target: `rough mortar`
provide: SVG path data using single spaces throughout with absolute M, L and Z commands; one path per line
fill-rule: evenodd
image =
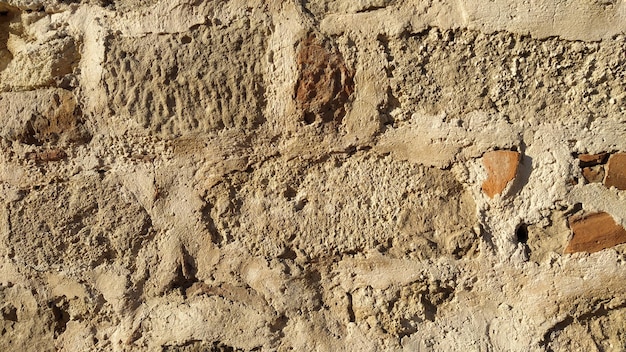
M 215 0 L 0 0 L 0 351 L 626 351 L 626 166 L 626 1 L 410 0 Z

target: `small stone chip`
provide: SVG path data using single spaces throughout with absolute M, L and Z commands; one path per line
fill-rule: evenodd
M 584 178 L 590 183 L 602 183 L 605 175 L 604 169 L 602 165 L 597 165 L 590 167 L 586 167 L 582 169 L 582 173 Z
M 604 180 L 604 185 L 609 188 L 613 186 L 620 190 L 626 190 L 626 153 L 617 153 L 612 155 L 611 155 L 606 166 L 606 176 Z
M 483 156 L 483 163 L 487 171 L 488 176 L 482 185 L 482 189 L 485 194 L 491 198 L 502 192 L 509 182 L 515 178 L 517 171 L 520 156 L 518 152 L 502 150 L 485 153 Z
M 571 216 L 568 223 L 573 232 L 573 237 L 564 251 L 565 254 L 571 253 L 582 252 L 593 253 L 622 243 L 626 243 L 626 230 L 620 225 L 615 222 L 611 215 L 605 212 L 601 212 L 582 217 Z
M 608 155 L 608 153 L 600 153 L 598 154 L 582 154 L 578 155 L 578 158 L 580 162 L 580 167 L 585 167 L 592 166 L 605 163 Z

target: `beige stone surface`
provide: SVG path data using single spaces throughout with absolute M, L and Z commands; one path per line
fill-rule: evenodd
M 533 1 L 253 0 L 190 1 L 186 0 L 1 0 L 0 9 L 0 351 L 619 351 L 626 350 L 626 245 L 614 240 L 593 248 L 602 225 L 566 221 L 579 213 L 602 213 L 614 230 L 626 225 L 626 193 L 619 185 L 619 158 L 626 149 L 626 1 Z

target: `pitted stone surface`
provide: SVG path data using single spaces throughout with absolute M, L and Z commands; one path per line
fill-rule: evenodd
M 277 2 L 258 0 L 201 1 L 181 0 L 0 0 L 0 351 L 554 351 L 625 350 L 626 211 L 622 161 L 626 145 L 626 4 L 622 1 L 555 2 L 551 1 L 286 0 Z

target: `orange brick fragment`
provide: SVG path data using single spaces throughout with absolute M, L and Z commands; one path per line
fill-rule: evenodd
M 607 153 L 601 153 L 597 154 L 582 154 L 578 155 L 578 159 L 580 160 L 580 165 L 584 167 L 585 166 L 592 166 L 605 163 L 608 155 Z
M 607 187 L 611 187 L 613 186 L 620 190 L 626 190 L 626 153 L 617 153 L 610 156 L 606 166 L 606 176 L 604 180 L 604 185 Z
M 573 237 L 563 253 L 587 252 L 591 253 L 615 246 L 622 243 L 626 243 L 626 231 L 621 225 L 617 224 L 611 216 L 605 212 L 601 212 L 582 217 L 570 217 L 569 221 L 570 227 L 573 232 Z
M 488 176 L 482 185 L 482 189 L 485 194 L 491 198 L 501 193 L 509 182 L 515 178 L 519 163 L 519 158 L 520 156 L 518 152 L 502 150 L 485 153 L 483 156 L 483 163 L 486 169 Z

